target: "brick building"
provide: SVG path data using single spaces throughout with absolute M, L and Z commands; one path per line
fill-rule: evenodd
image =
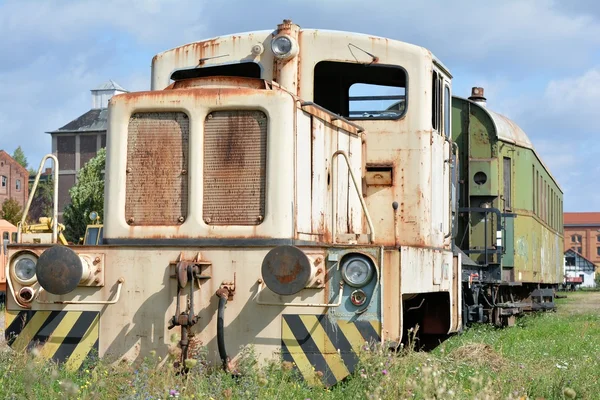
M 564 214 L 564 244 L 565 250 L 572 249 L 600 267 L 600 212 L 569 212 Z
M 70 203 L 69 190 L 75 185 L 77 174 L 87 161 L 93 158 L 101 148 L 106 147 L 106 142 L 108 107 L 108 103 L 111 97 L 117 94 L 128 92 L 116 83 L 111 80 L 91 91 L 92 97 L 92 108 L 88 111 L 59 129 L 48 132 L 52 137 L 52 152 L 57 156 L 59 163 L 59 191 L 58 198 L 59 220 L 62 220 L 62 213 L 66 205 Z
M 10 198 L 16 199 L 23 208 L 27 203 L 29 192 L 28 180 L 29 176 L 28 170 L 21 165 L 16 161 L 7 153 L 3 150 L 0 150 L 0 206 L 6 200 Z

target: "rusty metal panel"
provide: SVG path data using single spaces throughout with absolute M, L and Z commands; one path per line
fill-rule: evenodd
M 188 211 L 188 182 L 187 175 L 189 152 L 189 118 L 184 112 L 146 112 L 132 114 L 128 128 L 128 140 L 125 214 L 129 225 L 177 225 L 185 221 Z
M 204 173 L 203 218 L 206 223 L 212 225 L 258 225 L 263 221 L 265 214 L 266 162 L 267 140 L 267 115 L 261 111 L 226 110 L 228 111 L 215 111 L 206 117 L 204 129 Z

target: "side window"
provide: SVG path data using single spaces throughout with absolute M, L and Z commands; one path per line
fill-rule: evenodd
M 444 94 L 444 133 L 446 137 L 450 137 L 451 131 L 451 100 L 450 89 L 448 85 L 445 85 Z
M 407 111 L 407 74 L 405 70 L 398 66 L 379 65 L 375 64 L 369 65 L 353 63 L 326 61 L 321 61 L 315 66 L 314 75 L 314 103 L 334 113 L 353 120 L 368 120 L 372 119 L 391 120 L 398 119 L 404 116 Z
M 21 189 L 21 183 L 20 179 L 17 179 L 16 182 L 15 186 L 17 191 L 20 191 Z
M 441 81 L 440 77 L 438 73 L 434 71 L 432 77 L 432 126 L 434 130 L 440 132 L 441 128 L 441 116 L 442 112 L 441 105 Z
M 5 176 L 1 176 L 0 179 L 0 187 L 5 188 L 6 188 L 7 184 L 7 177 Z

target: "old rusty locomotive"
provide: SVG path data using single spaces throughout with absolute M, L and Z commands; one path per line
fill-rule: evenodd
M 210 360 L 232 370 L 242 346 L 253 345 L 261 359 L 279 356 L 294 363 L 307 381 L 334 384 L 353 372 L 357 362 L 356 354 L 365 342 L 381 342 L 395 348 L 407 338 L 407 330 L 418 325 L 422 340 L 443 337 L 463 328 L 462 252 L 453 245 L 458 219 L 458 148 L 451 133 L 452 78 L 447 68 L 427 49 L 398 41 L 354 33 L 302 29 L 287 19 L 275 29 L 228 36 L 188 44 L 159 54 L 153 57 L 151 91 L 117 95 L 110 101 L 103 243 L 97 246 L 65 246 L 21 243 L 9 246 L 6 334 L 13 349 L 24 349 L 39 341 L 41 354 L 77 368 L 90 353 L 134 361 L 153 351 L 164 357 L 176 350 L 179 361 L 194 357 L 200 346 L 207 347 Z

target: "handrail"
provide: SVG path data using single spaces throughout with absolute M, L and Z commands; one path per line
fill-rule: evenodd
M 332 186 L 333 205 L 332 216 L 332 239 L 333 243 L 336 243 L 337 220 L 336 216 L 337 212 L 337 199 L 336 166 L 335 160 L 338 155 L 342 155 L 345 160 L 357 194 L 359 198 L 363 211 L 365 214 L 371 235 L 370 241 L 375 242 L 375 234 L 374 227 L 365 202 L 353 172 L 346 152 L 342 150 L 337 150 L 332 157 Z
M 88 301 L 84 300 L 78 301 L 74 300 L 54 301 L 41 301 L 36 295 L 36 301 L 41 304 L 75 304 L 98 305 L 108 305 L 115 304 L 119 301 L 122 287 L 124 282 L 124 278 L 122 277 L 117 280 L 118 287 L 117 285 L 117 291 L 114 300 L 108 300 L 104 301 L 100 300 L 90 300 Z M 42 293 L 43 289 L 42 287 L 38 292 L 38 296 Z
M 40 179 L 42 171 L 47 160 L 49 158 L 53 159 L 54 173 L 53 182 L 54 186 L 53 195 L 53 206 L 52 229 L 52 243 L 57 243 L 58 233 L 58 175 L 59 165 L 57 157 L 53 154 L 48 154 L 43 157 L 38 170 L 34 184 L 30 192 L 26 207 L 23 211 L 21 220 L 17 225 L 17 242 L 21 243 L 22 235 L 21 231 L 26 219 Z
M 454 230 L 453 231 L 452 220 L 452 172 L 453 156 L 457 158 L 454 159 L 458 159 L 458 146 L 456 142 L 448 141 L 450 145 L 450 158 L 448 162 L 449 168 L 448 167 L 449 177 L 449 188 L 450 192 L 449 199 L 449 213 L 448 228 L 449 232 L 443 237 L 446 239 L 453 236 Z M 457 176 L 459 171 L 455 171 Z M 455 164 L 454 168 L 456 169 L 457 167 Z
M 257 282 L 258 286 L 257 294 L 253 297 L 257 304 L 261 305 L 274 306 L 290 306 L 313 307 L 337 307 L 341 305 L 343 293 L 344 285 L 343 279 L 340 282 L 337 302 L 333 303 L 313 303 L 291 302 L 264 302 L 259 299 L 260 294 L 266 286 L 263 280 L 259 279 Z

